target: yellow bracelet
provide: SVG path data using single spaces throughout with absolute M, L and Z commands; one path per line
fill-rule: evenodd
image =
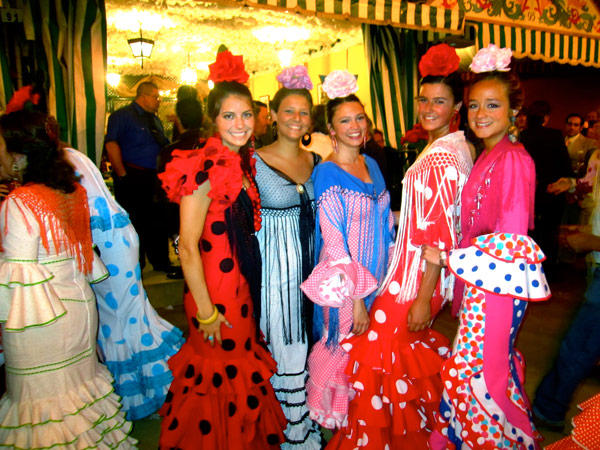
M 209 325 L 213 323 L 217 320 L 219 312 L 215 305 L 212 315 L 205 319 L 201 319 L 198 315 L 198 313 L 197 312 L 196 318 L 200 324 L 205 325 Z

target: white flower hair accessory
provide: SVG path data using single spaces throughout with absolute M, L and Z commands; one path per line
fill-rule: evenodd
M 323 82 L 322 87 L 328 98 L 331 99 L 345 97 L 358 91 L 358 85 L 355 76 L 346 70 L 335 70 L 328 75 Z
M 470 66 L 470 70 L 475 73 L 480 73 L 484 72 L 497 71 L 505 72 L 510 70 L 509 66 L 511 61 L 512 51 L 510 48 L 500 48 L 493 44 L 489 44 L 488 46 L 479 50 L 474 57 Z
M 313 84 L 308 74 L 307 68 L 302 65 L 297 65 L 297 66 L 285 68 L 276 78 L 285 88 L 290 89 L 305 89 L 310 90 L 313 88 Z

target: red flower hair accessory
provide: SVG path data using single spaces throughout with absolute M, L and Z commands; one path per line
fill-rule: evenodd
M 5 113 L 8 114 L 12 112 L 19 111 L 25 108 L 28 102 L 32 103 L 34 105 L 38 105 L 41 96 L 37 93 L 33 93 L 33 85 L 28 85 L 24 86 L 15 92 L 6 107 Z
M 215 83 L 227 81 L 230 82 L 234 81 L 243 84 L 248 80 L 249 75 L 245 70 L 242 55 L 233 55 L 229 50 L 218 53 L 217 56 L 216 61 L 209 65 L 209 75 L 208 79 Z
M 419 71 L 422 77 L 430 76 L 447 76 L 459 69 L 460 59 L 456 53 L 455 49 L 447 44 L 443 43 L 430 47 L 421 59 L 419 63 Z

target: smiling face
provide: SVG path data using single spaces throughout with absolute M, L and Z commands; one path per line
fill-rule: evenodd
M 278 136 L 294 140 L 299 140 L 310 130 L 311 122 L 310 105 L 306 98 L 300 95 L 291 94 L 284 98 L 281 102 L 277 112 L 272 112 L 273 118 L 277 123 Z
M 254 116 L 252 104 L 247 98 L 236 95 L 231 95 L 223 99 L 219 112 L 215 120 L 215 125 L 224 145 L 230 149 L 237 152 L 248 140 L 253 133 L 254 125 Z
M 501 81 L 494 79 L 487 79 L 474 84 L 469 91 L 468 112 L 468 119 L 469 125 L 477 137 L 483 140 L 486 149 L 490 150 L 506 135 L 510 126 L 510 118 L 513 114 L 509 104 L 508 89 Z
M 421 86 L 419 95 L 417 98 L 417 111 L 419 122 L 423 128 L 427 131 L 432 141 L 449 133 L 450 123 L 454 114 L 460 109 L 460 103 L 455 104 L 451 89 L 445 83 L 426 83 Z
M 338 145 L 353 148 L 358 148 L 364 143 L 368 127 L 367 118 L 363 106 L 357 102 L 347 102 L 339 105 L 335 110 L 329 126 L 331 134 L 337 139 Z

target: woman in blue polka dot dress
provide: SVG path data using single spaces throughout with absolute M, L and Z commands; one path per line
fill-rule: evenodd
M 509 70 L 511 51 L 493 46 L 479 51 L 470 67 L 475 73 L 468 92 L 468 119 L 470 127 L 482 142 L 485 149 L 476 162 L 462 193 L 461 227 L 463 236 L 460 247 L 450 253 L 447 264 L 464 291 L 455 293 L 456 309 L 460 306 L 459 328 L 453 346 L 452 356 L 444 363 L 441 374 L 444 389 L 436 429 L 430 437 L 430 446 L 435 449 L 537 449 L 540 436 L 533 424 L 528 400 L 523 386 L 525 366 L 523 358 L 514 346 L 528 301 L 544 300 L 551 296 L 541 266 L 544 256 L 537 244 L 525 234 L 533 225 L 533 207 L 535 188 L 535 167 L 531 157 L 509 132 L 511 122 L 522 102 L 522 93 L 518 80 Z M 439 250 L 427 247 L 422 253 L 427 261 L 446 266 L 446 257 Z
M 64 152 L 68 161 L 74 166 L 88 195 L 88 202 L 90 210 L 92 237 L 110 274 L 108 279 L 92 287 L 96 295 L 99 313 L 98 351 L 115 379 L 115 392 L 122 397 L 123 408 L 129 420 L 137 420 L 156 412 L 164 402 L 168 389 L 173 377 L 167 363 L 168 358 L 177 352 L 183 343 L 181 331 L 160 317 L 150 304 L 142 283 L 139 262 L 139 239 L 126 213 L 109 192 L 100 173 L 92 161 L 77 150 L 66 148 Z

